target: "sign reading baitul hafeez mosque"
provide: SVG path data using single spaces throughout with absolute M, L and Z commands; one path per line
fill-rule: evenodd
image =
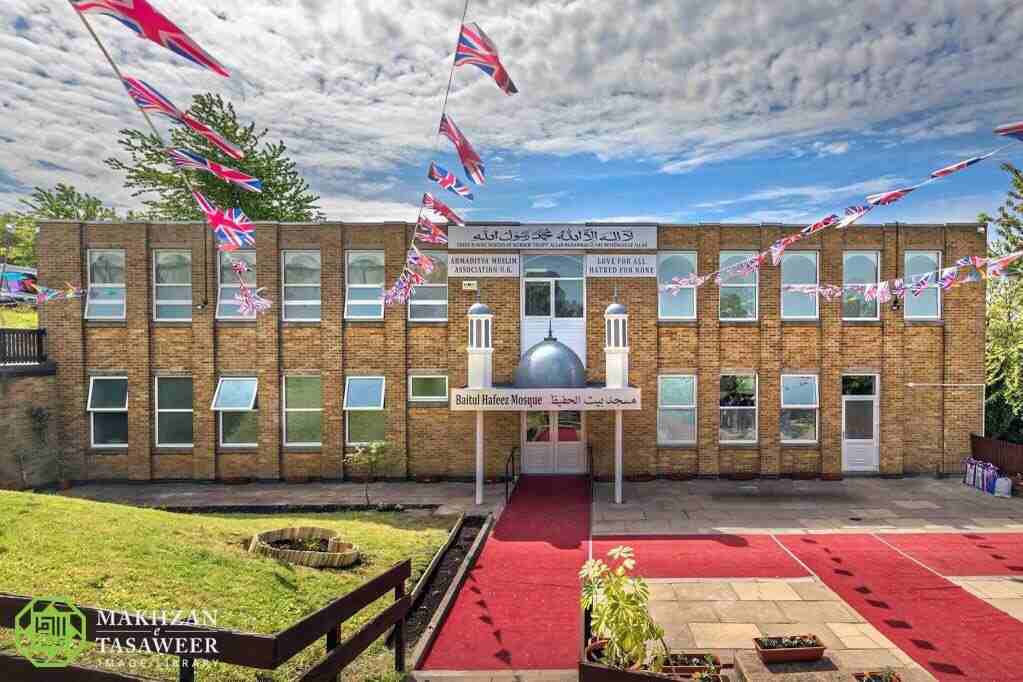
M 464 388 L 451 390 L 450 410 L 457 411 L 543 410 L 548 411 L 640 410 L 641 406 L 640 390 L 636 388 L 611 389 L 605 388 L 559 389 L 527 389 L 494 387 L 478 389 Z

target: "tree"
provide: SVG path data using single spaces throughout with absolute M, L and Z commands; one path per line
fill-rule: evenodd
M 257 132 L 254 123 L 241 124 L 232 105 L 217 94 L 196 95 L 189 113 L 219 132 L 244 152 L 245 158 L 238 160 L 231 159 L 199 135 L 184 127 L 173 127 L 170 133 L 170 146 L 188 148 L 210 160 L 241 171 L 260 179 L 263 185 L 262 193 L 247 192 L 206 172 L 189 172 L 193 186 L 221 208 L 241 208 L 251 220 L 299 222 L 324 219 L 317 206 L 319 197 L 311 193 L 308 185 L 298 172 L 295 162 L 288 157 L 285 143 L 264 142 L 268 129 Z M 125 173 L 125 186 L 133 190 L 133 196 L 143 197 L 146 217 L 155 220 L 199 220 L 203 218 L 181 175 L 170 162 L 158 137 L 150 133 L 132 129 L 121 129 L 119 144 L 129 157 L 127 162 L 111 157 L 105 162 L 110 168 Z
M 37 218 L 61 219 L 83 221 L 114 220 L 118 218 L 116 211 L 104 205 L 102 200 L 86 193 L 80 193 L 74 187 L 60 183 L 52 190 L 35 187 L 29 199 L 22 199 L 21 203 L 29 208 L 28 215 Z
M 5 213 L 0 215 L 0 226 L 4 231 L 0 243 L 0 256 L 10 264 L 27 267 L 35 267 L 37 263 L 36 244 L 37 225 L 34 219 L 28 216 L 16 213 Z

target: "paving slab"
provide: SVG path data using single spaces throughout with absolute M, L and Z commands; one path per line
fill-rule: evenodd
M 762 636 L 755 623 L 715 623 L 690 623 L 689 627 L 694 638 L 695 646 L 703 648 L 738 649 L 753 647 L 752 639 Z

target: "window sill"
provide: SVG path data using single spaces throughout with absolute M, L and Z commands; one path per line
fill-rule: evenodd
M 759 326 L 760 322 L 759 320 L 722 320 L 718 320 L 720 327 L 726 327 L 730 326 L 739 327 Z
M 687 320 L 678 319 L 680 320 L 668 319 L 658 319 L 657 326 L 674 327 L 699 327 L 699 321 L 695 319 L 690 320 L 686 319 Z
M 781 318 L 782 326 L 803 327 L 818 327 L 822 325 L 820 319 L 789 319 Z
M 415 327 L 418 326 L 428 327 L 443 326 L 447 326 L 450 322 L 447 320 L 412 320 L 408 320 L 409 326 Z
M 450 404 L 449 399 L 437 400 L 409 400 L 408 403 L 409 408 L 448 408 Z
M 87 451 L 89 454 L 100 455 L 124 455 L 128 453 L 129 448 L 127 445 L 121 446 L 94 446 L 89 447 Z
M 282 445 L 282 452 L 286 454 L 289 453 L 300 453 L 304 454 L 315 453 L 320 453 L 323 449 L 323 445 Z
M 844 326 L 882 326 L 882 320 L 861 319 L 863 320 L 855 319 L 842 319 L 841 323 Z
M 153 455 L 193 455 L 194 446 L 167 446 L 155 445 Z
M 906 326 L 944 326 L 944 319 L 905 319 L 904 322 Z
M 383 318 L 375 318 L 371 319 L 361 318 L 343 318 L 344 324 L 350 324 L 370 326 L 382 326 L 385 321 Z
M 809 443 L 789 442 L 781 441 L 780 446 L 785 449 L 795 449 L 816 450 L 820 449 L 820 442 Z
M 281 322 L 283 327 L 308 328 L 320 327 L 322 324 L 322 320 L 281 320 Z
M 656 447 L 660 450 L 692 451 L 696 451 L 700 448 L 697 443 L 679 444 L 664 444 L 658 443 Z
M 127 320 L 106 320 L 86 319 L 84 320 L 86 328 L 119 328 L 127 326 Z
M 217 454 L 251 454 L 253 455 L 258 454 L 258 445 L 253 446 L 222 446 L 217 449 Z
M 225 319 L 217 318 L 215 321 L 216 326 L 229 327 L 241 327 L 254 326 L 256 322 L 255 318 L 250 320 L 230 319 Z
M 720 442 L 719 440 L 719 449 L 757 450 L 761 447 L 759 443 L 738 443 Z
M 159 327 L 170 328 L 188 328 L 192 326 L 193 322 L 192 320 L 153 320 L 153 326 L 159 328 Z

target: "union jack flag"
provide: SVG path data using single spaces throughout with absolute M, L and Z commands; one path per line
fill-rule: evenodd
M 997 278 L 1005 276 L 1007 267 L 1017 260 L 1023 258 L 1023 251 L 1018 251 L 996 258 L 989 258 L 986 265 L 987 275 L 991 278 Z
M 772 263 L 775 267 L 781 262 L 785 249 L 789 246 L 799 241 L 806 235 L 802 232 L 781 238 L 770 246 Z
M 995 154 L 998 150 L 995 150 L 984 155 L 967 159 L 951 165 L 942 168 L 935 171 L 930 174 L 930 178 L 938 178 L 945 177 L 982 161 Z
M 72 6 L 81 14 L 97 13 L 112 17 L 137 33 L 138 37 L 148 39 L 203 67 L 209 69 L 222 76 L 229 77 L 229 72 L 177 26 L 145 0 L 71 0 Z
M 897 189 L 866 196 L 866 202 L 872 206 L 881 205 L 889 205 L 894 203 L 903 198 L 926 183 L 922 183 L 919 185 Z
M 447 114 L 443 114 L 440 123 L 439 132 L 449 139 L 455 146 L 460 160 L 469 178 L 477 185 L 482 185 L 485 181 L 485 169 L 482 160 L 454 122 Z
M 413 243 L 407 254 L 407 265 L 420 269 L 423 273 L 428 274 L 432 273 L 435 268 L 433 259 L 422 253 Z
M 462 25 L 455 56 L 455 66 L 470 64 L 474 65 L 492 77 L 500 88 L 508 95 L 517 93 L 517 89 L 500 61 L 496 46 L 476 23 Z
M 814 234 L 819 231 L 837 223 L 839 219 L 838 215 L 832 214 L 820 220 L 803 228 L 800 233 L 804 236 L 809 236 Z
M 434 162 L 431 162 L 428 172 L 427 177 L 437 183 L 442 187 L 460 196 L 469 200 L 474 200 L 474 196 L 469 187 L 465 185 L 452 173 L 441 167 Z
M 438 226 L 424 216 L 420 216 L 418 220 L 414 238 L 424 243 L 443 244 L 448 244 L 447 234 Z
M 868 206 L 853 206 L 845 208 L 845 217 L 836 225 L 836 229 L 843 229 L 853 224 L 869 212 L 874 206 L 866 205 Z
M 221 179 L 235 184 L 248 191 L 255 192 L 261 192 L 262 184 L 260 180 L 235 169 L 227 167 L 212 161 L 190 150 L 183 148 L 172 148 L 166 152 L 176 167 L 183 169 L 203 171 L 211 173 Z
M 918 297 L 929 287 L 929 285 L 937 283 L 938 273 L 932 272 L 923 275 L 916 279 L 910 288 L 915 298 Z
M 247 216 L 239 209 L 219 209 L 207 198 L 200 192 L 196 191 L 192 193 L 200 209 L 206 217 L 207 222 L 213 231 L 218 243 L 218 249 L 224 251 L 233 251 L 246 246 L 255 246 L 255 228 Z
M 422 203 L 423 207 L 431 210 L 447 219 L 450 222 L 459 225 L 465 225 L 464 220 L 445 204 L 441 201 L 437 199 L 430 193 L 424 193 Z
M 1000 126 L 995 129 L 994 134 L 1012 137 L 1023 142 L 1023 121 L 1018 121 L 1018 122 L 1007 124 Z

